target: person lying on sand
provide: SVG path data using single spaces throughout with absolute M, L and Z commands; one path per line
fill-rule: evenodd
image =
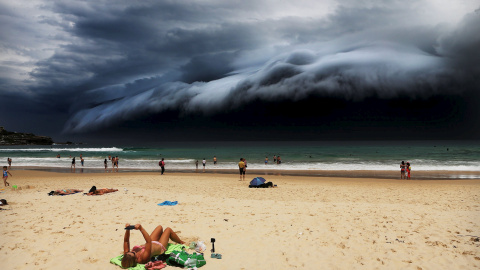
M 163 254 L 166 250 L 167 245 L 170 239 L 175 242 L 181 244 L 185 244 L 172 229 L 168 227 L 164 231 L 162 226 L 160 225 L 155 228 L 150 236 L 140 224 L 136 224 L 134 227 L 135 230 L 140 230 L 146 242 L 144 245 L 138 246 L 134 246 L 131 250 L 129 240 L 130 236 L 130 230 L 128 227 L 131 225 L 127 223 L 125 226 L 126 230 L 124 238 L 124 255 L 121 262 L 123 268 L 129 267 L 133 267 L 137 265 L 137 263 L 145 264 L 145 263 L 149 262 L 152 256 Z
M 109 189 L 105 188 L 103 189 L 96 189 L 86 194 L 87 195 L 91 196 L 92 195 L 102 195 L 104 194 L 118 191 L 118 189 Z
M 58 190 L 52 191 L 49 193 L 48 193 L 50 196 L 55 195 L 65 195 L 74 194 L 80 192 L 84 191 L 83 190 L 75 189 L 61 189 L 63 190 Z

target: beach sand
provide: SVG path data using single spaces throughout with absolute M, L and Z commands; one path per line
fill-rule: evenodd
M 124 223 L 141 223 L 149 233 L 158 225 L 172 228 L 186 242 L 201 240 L 207 244 L 206 265 L 200 269 L 474 269 L 480 268 L 480 180 L 422 180 L 412 181 L 391 179 L 266 175 L 267 181 L 272 181 L 279 188 L 259 189 L 248 189 L 248 183 L 255 175 L 247 174 L 247 181 L 241 182 L 236 174 L 182 173 L 168 173 L 162 176 L 155 172 L 129 173 L 92 173 L 78 174 L 11 170 L 10 184 L 21 187 L 15 191 L 9 188 L 1 190 L 0 197 L 11 204 L 1 211 L 0 269 L 122 269 L 109 263 L 110 258 L 122 254 Z M 118 192 L 100 196 L 85 196 L 81 193 L 67 196 L 47 196 L 48 191 L 67 188 L 78 188 L 87 192 L 93 184 L 98 188 L 118 188 Z M 223 256 L 222 260 L 210 258 L 211 238 L 216 238 L 215 250 Z M 145 243 L 139 231 L 132 231 L 131 246 Z M 179 202 L 177 206 L 157 206 L 166 200 Z

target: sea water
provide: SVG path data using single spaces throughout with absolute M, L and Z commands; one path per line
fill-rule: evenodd
M 207 162 L 206 169 L 236 169 L 240 158 L 246 158 L 249 169 L 265 169 L 283 171 L 301 170 L 310 171 L 349 171 L 362 170 L 385 171 L 399 171 L 399 165 L 401 161 L 410 162 L 413 171 L 429 171 L 433 172 L 450 171 L 464 171 L 480 173 L 480 141 L 361 141 L 347 142 L 343 141 L 301 142 L 255 142 L 170 142 L 146 147 L 77 145 L 27 146 L 0 146 L 0 165 L 7 165 L 7 158 L 13 159 L 12 166 L 56 168 L 70 168 L 72 158 L 76 156 L 76 168 L 81 167 L 79 155 L 84 157 L 84 168 L 104 168 L 104 160 L 107 159 L 108 167 L 111 168 L 111 163 L 108 159 L 109 155 L 119 157 L 119 168 L 126 170 L 158 170 L 158 163 L 161 158 L 165 158 L 166 168 L 170 170 L 189 171 L 195 169 L 195 162 L 198 161 L 201 170 L 204 157 Z M 282 164 L 273 164 L 273 155 L 281 156 Z M 213 165 L 213 159 L 215 155 L 219 163 Z M 269 159 L 265 166 L 265 158 Z

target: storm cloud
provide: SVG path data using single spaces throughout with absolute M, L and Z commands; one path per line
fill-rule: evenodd
M 29 12 L 37 12 L 35 19 L 28 18 L 26 26 L 14 19 L 16 14 L 25 17 L 14 5 L 6 6 L 0 20 L 10 26 L 1 33 L 3 55 L 1 64 L 0 97 L 25 100 L 39 112 L 43 109 L 57 112 L 60 116 L 58 122 L 66 133 L 87 133 L 121 125 L 125 122 L 165 113 L 179 119 L 193 115 L 213 119 L 219 115 L 239 112 L 253 104 L 274 104 L 287 111 L 292 104 L 312 104 L 311 100 L 340 100 L 356 106 L 370 106 L 367 100 L 375 99 L 377 103 L 407 100 L 424 102 L 444 96 L 466 99 L 477 96 L 480 88 L 480 36 L 480 12 L 473 2 L 460 8 L 442 7 L 439 1 L 372 1 L 358 5 L 355 1 L 332 1 L 321 4 L 309 1 L 300 1 L 295 5 L 288 2 L 274 4 L 265 1 L 245 1 L 239 4 L 210 1 L 203 2 L 147 1 L 136 3 L 120 1 L 73 2 L 69 1 L 41 2 Z M 22 26 L 30 34 L 38 36 L 21 37 Z M 319 108 L 319 115 L 329 113 Z

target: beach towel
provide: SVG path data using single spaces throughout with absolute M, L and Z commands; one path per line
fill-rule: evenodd
M 167 246 L 167 249 L 164 254 L 159 255 L 152 257 L 152 261 L 158 261 L 162 262 L 165 260 L 160 260 L 159 258 L 165 254 L 170 254 L 174 251 L 181 251 L 188 247 L 188 246 L 180 244 L 170 244 L 170 242 Z M 117 265 L 121 267 L 121 261 L 123 257 L 123 254 L 118 256 L 111 259 L 110 263 Z M 145 264 L 138 264 L 134 267 L 131 267 L 127 269 L 134 270 L 143 270 L 147 269 Z M 156 266 L 158 267 L 159 263 L 155 264 L 148 265 L 151 266 Z M 160 269 L 162 268 L 148 268 L 151 269 Z
M 164 202 L 157 204 L 160 206 L 173 206 L 178 204 L 178 201 L 172 201 L 174 202 L 170 201 L 164 201 Z
M 123 268 L 121 265 L 121 261 L 123 257 L 123 253 L 122 255 L 120 255 L 111 259 L 110 262 L 111 263 L 119 266 Z M 130 270 L 145 270 L 145 265 L 143 264 L 138 264 L 134 267 L 127 268 Z

